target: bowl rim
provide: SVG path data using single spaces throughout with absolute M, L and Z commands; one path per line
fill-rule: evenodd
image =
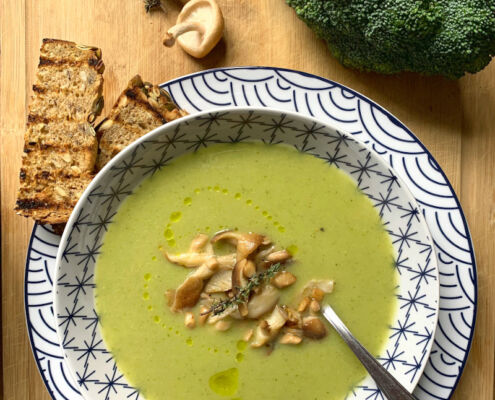
M 53 288 L 53 303 L 55 320 L 59 309 L 59 296 L 56 294 L 61 273 L 61 262 L 68 238 L 82 206 L 86 202 L 89 195 L 102 179 L 112 168 L 144 142 L 166 130 L 172 130 L 178 125 L 197 119 L 198 117 L 210 115 L 214 113 L 231 112 L 237 113 L 254 112 L 267 115 L 287 115 L 294 119 L 317 123 L 336 131 L 350 138 L 360 146 L 371 152 L 381 165 L 393 172 L 405 193 L 413 205 L 421 211 L 420 207 L 409 187 L 397 172 L 394 167 L 387 164 L 380 155 L 371 146 L 356 138 L 349 132 L 339 129 L 332 124 L 314 117 L 303 115 L 297 112 L 289 111 L 274 107 L 246 106 L 242 107 L 234 106 L 225 106 L 198 112 L 195 112 L 162 125 L 145 134 L 127 146 L 116 155 L 95 175 L 78 200 L 70 216 L 60 240 L 55 263 L 55 272 Z M 418 216 L 420 225 L 428 235 L 428 240 L 432 249 L 431 256 L 435 272 L 435 283 L 432 289 L 436 291 L 434 311 L 434 323 L 431 338 L 425 350 L 426 358 L 412 381 L 403 385 L 409 392 L 413 392 L 422 376 L 432 349 L 435 334 L 438 327 L 440 304 L 440 286 L 438 261 L 431 232 L 422 213 L 418 212 Z M 63 346 L 64 340 L 64 335 L 57 322 L 56 329 L 60 347 L 66 359 L 68 359 L 66 351 Z M 77 378 L 70 362 L 68 362 L 69 370 L 76 382 Z M 82 390 L 81 395 L 86 398 Z

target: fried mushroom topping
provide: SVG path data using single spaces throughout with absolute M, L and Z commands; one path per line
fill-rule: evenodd
M 208 325 L 220 332 L 230 329 L 233 323 L 243 320 L 257 320 L 256 326 L 247 330 L 242 338 L 254 348 L 267 346 L 269 355 L 273 350 L 275 342 L 286 345 L 297 345 L 307 340 L 322 340 L 328 333 L 327 327 L 318 316 L 324 296 L 333 291 L 334 282 L 330 280 L 311 280 L 304 286 L 297 303 L 293 306 L 279 304 L 283 290 L 297 283 L 297 277 L 287 269 L 293 257 L 286 249 L 278 249 L 266 236 L 251 232 L 245 233 L 232 230 L 225 230 L 217 233 L 211 239 L 205 234 L 198 234 L 190 244 L 187 252 L 179 254 L 164 253 L 165 258 L 172 263 L 185 267 L 191 271 L 179 287 L 165 291 L 168 305 L 173 312 L 184 312 L 184 325 L 192 330 L 197 325 Z M 230 254 L 215 254 L 214 244 L 224 240 L 236 247 Z M 200 307 L 196 317 L 192 309 L 196 306 Z

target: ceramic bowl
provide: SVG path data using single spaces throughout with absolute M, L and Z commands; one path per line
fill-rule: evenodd
M 399 283 L 395 293 L 398 299 L 396 313 L 399 328 L 391 327 L 386 345 L 377 358 L 410 392 L 414 389 L 427 362 L 438 317 L 438 270 L 430 234 L 415 199 L 396 173 L 371 149 L 351 136 L 315 119 L 296 114 L 269 109 L 241 108 L 226 108 L 210 112 L 202 112 L 167 124 L 149 133 L 123 150 L 95 177 L 78 202 L 63 234 L 57 256 L 54 301 L 57 329 L 64 356 L 84 398 L 93 400 L 144 398 L 125 379 L 103 341 L 94 302 L 94 272 L 108 226 L 112 221 L 120 205 L 141 181 L 163 169 L 177 156 L 219 143 L 234 143 L 248 141 L 260 141 L 273 144 L 284 143 L 321 159 L 347 173 L 376 207 L 389 234 L 395 250 L 395 264 L 399 277 Z M 381 394 L 371 378 L 367 378 L 352 389 L 354 399 L 380 398 Z M 405 260 L 412 267 L 402 268 Z M 389 263 L 384 263 L 384 268 L 390 268 Z

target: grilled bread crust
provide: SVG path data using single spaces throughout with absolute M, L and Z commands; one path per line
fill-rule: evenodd
M 92 124 L 101 111 L 103 104 L 102 90 L 104 65 L 102 61 L 100 48 L 78 45 L 72 42 L 53 39 L 44 39 L 41 47 L 36 82 L 33 86 L 33 95 L 28 114 L 23 157 L 20 173 L 20 187 L 15 208 L 18 214 L 32 218 L 41 223 L 58 224 L 66 222 L 82 192 L 93 178 L 98 146 L 96 134 Z
M 180 110 L 167 92 L 155 85 L 142 81 L 141 76 L 137 75 L 130 80 L 127 88 L 121 94 L 109 114 L 97 128 L 97 134 L 100 139 L 97 163 L 97 170 L 101 169 L 107 162 L 128 145 L 150 131 L 166 123 L 188 114 L 184 110 Z

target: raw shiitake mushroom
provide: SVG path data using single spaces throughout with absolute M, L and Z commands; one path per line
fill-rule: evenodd
M 176 24 L 168 30 L 163 42 L 164 46 L 171 47 L 177 41 L 184 51 L 190 55 L 197 58 L 201 58 L 207 55 L 216 45 L 222 37 L 224 26 L 223 14 L 215 0 L 190 0 L 184 7 L 178 16 Z

